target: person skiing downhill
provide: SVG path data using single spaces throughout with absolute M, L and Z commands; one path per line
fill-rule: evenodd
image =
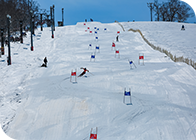
M 44 62 L 41 67 L 47 67 L 47 61 L 48 63 L 46 56 L 43 61 L 44 61 Z
M 84 76 L 83 75 L 87 72 L 88 72 L 90 71 L 85 68 L 81 68 L 79 69 L 83 69 L 83 71 L 78 77 Z
M 44 60 L 45 65 L 47 68 L 47 64 L 48 60 L 47 62 L 47 57 L 45 57 Z

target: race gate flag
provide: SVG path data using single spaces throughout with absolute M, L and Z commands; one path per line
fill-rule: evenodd
M 92 44 L 89 44 L 88 49 L 92 49 Z
M 115 46 L 116 46 L 114 42 L 112 42 L 112 45 L 111 50 L 116 50 L 115 49 Z M 113 49 L 113 48 L 114 48 L 114 49 Z
M 72 72 L 71 75 L 72 76 L 76 76 L 76 72 Z
M 77 74 L 76 68 L 74 72 L 72 68 L 70 78 L 70 82 L 75 83 L 77 83 L 77 75 L 76 72 Z M 74 77 L 75 77 L 75 78 L 74 79 Z
M 98 44 L 95 48 L 95 52 L 98 51 L 96 52 L 100 53 L 100 48 Z
M 95 55 L 96 54 L 92 53 L 91 54 L 90 62 L 93 58 L 95 62 Z
M 120 31 L 117 31 L 117 34 L 120 34 Z
M 130 90 L 130 87 L 128 91 L 126 90 L 126 88 L 124 88 L 124 96 L 123 96 L 123 103 L 125 103 L 126 105 L 132 105 L 132 100 L 131 100 L 131 90 Z M 126 100 L 126 99 L 128 99 Z M 127 100 L 128 100 L 128 101 Z
M 97 139 L 97 134 L 91 134 L 90 137 L 90 139 Z
M 115 53 L 115 58 L 117 55 L 119 59 L 120 57 L 120 55 L 119 50 L 116 50 Z
M 140 65 L 144 65 L 144 53 L 139 53 L 139 57 L 138 64 Z
M 139 56 L 139 59 L 144 59 L 144 56 Z
M 107 28 L 104 28 L 104 32 L 107 32 Z
M 93 128 L 91 128 L 89 140 L 97 140 L 97 136 L 98 128 L 96 126 L 96 132 L 93 133 Z

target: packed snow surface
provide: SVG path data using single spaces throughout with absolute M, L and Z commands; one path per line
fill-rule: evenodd
M 30 34 L 25 38 L 23 44 L 15 43 L 11 43 L 12 65 L 7 66 L 6 62 L 7 52 L 7 46 L 5 49 L 6 54 L 0 58 L 0 115 L 2 128 L 8 136 L 18 140 L 89 140 L 91 128 L 93 128 L 92 132 L 94 135 L 97 126 L 97 138 L 103 140 L 181 140 L 196 140 L 196 71 L 190 66 L 184 63 L 176 63 L 171 60 L 164 54 L 154 50 L 144 42 L 139 33 L 127 31 L 129 28 L 140 29 L 147 39 L 154 44 L 195 60 L 196 45 L 195 47 L 196 24 L 185 24 L 185 31 L 181 31 L 181 25 L 178 23 L 150 22 L 120 23 L 124 26 L 125 31 L 116 23 L 104 24 L 97 22 L 88 22 L 70 26 L 56 27 L 55 32 L 55 38 L 51 39 L 51 28 L 44 28 L 44 31 L 36 30 L 34 38 L 34 51 L 30 51 Z M 76 71 L 78 76 L 82 71 L 81 67 L 86 67 L 89 71 L 82 77 L 77 77 L 77 82 L 73 76 L 70 83 L 70 77 L 71 71 Z M 45 56 L 48 60 L 48 68 L 41 67 Z M 129 96 L 124 97 L 124 89 L 131 92 L 131 101 Z M 144 61 L 141 59 L 139 65 L 139 54 L 144 54 Z M 117 34 L 119 37 L 119 42 L 115 42 Z M 95 54 L 95 59 L 91 58 L 91 54 Z M 112 48 L 112 42 L 117 46 Z M 114 49 L 120 52 L 116 54 Z M 133 62 L 130 66 L 129 60 Z M 116 31 L 121 31 L 118 35 Z M 99 46 L 99 50 L 95 48 Z

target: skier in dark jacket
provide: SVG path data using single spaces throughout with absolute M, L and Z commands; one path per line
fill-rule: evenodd
M 119 36 L 116 37 L 116 42 L 120 41 L 119 40 L 119 38 L 118 40 Z
M 84 70 L 78 77 L 84 76 L 83 75 L 87 72 L 88 72 L 90 71 L 85 68 L 79 68 Z
M 47 61 L 48 63 L 46 56 L 44 59 L 45 66 L 47 67 Z
M 48 63 L 46 56 L 44 59 L 44 62 L 41 67 L 47 67 L 47 61 Z

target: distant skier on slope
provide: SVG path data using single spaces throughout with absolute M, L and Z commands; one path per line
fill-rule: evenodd
M 118 40 L 119 36 L 116 37 L 116 42 L 120 41 L 119 40 L 119 38 Z
M 85 68 L 79 68 L 84 70 L 78 77 L 84 76 L 83 75 L 87 72 L 88 72 L 90 71 Z
M 44 62 L 41 67 L 47 67 L 47 61 L 48 63 L 46 56 L 43 61 L 44 61 Z

